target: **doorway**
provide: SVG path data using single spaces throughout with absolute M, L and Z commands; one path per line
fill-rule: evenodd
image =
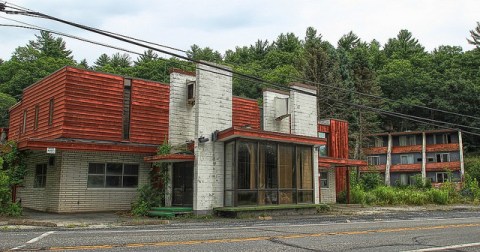
M 193 170 L 194 162 L 180 162 L 173 164 L 173 170 L 172 189 L 173 193 L 172 198 L 172 206 L 180 206 L 191 207 L 193 204 Z

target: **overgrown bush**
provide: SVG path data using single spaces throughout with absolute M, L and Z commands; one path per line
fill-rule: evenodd
M 138 189 L 138 193 L 139 193 L 137 200 L 132 204 L 132 214 L 136 215 L 137 216 L 145 216 L 152 207 L 160 206 L 163 202 L 164 198 L 160 191 L 156 188 L 149 184 L 146 184 Z
M 364 189 L 368 191 L 376 188 L 383 184 L 383 182 L 382 178 L 378 172 L 369 172 L 365 173 L 362 173 L 359 181 Z
M 11 141 L 3 145 L 0 145 L 0 211 L 0 215 L 17 216 L 22 215 L 22 209 L 20 205 L 16 203 L 12 203 L 12 188 L 23 183 L 23 180 L 26 173 L 26 166 L 25 162 L 27 153 L 19 151 L 15 142 Z

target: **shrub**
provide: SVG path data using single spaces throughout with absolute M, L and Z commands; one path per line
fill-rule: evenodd
M 164 198 L 160 191 L 149 184 L 147 184 L 138 189 L 138 193 L 139 193 L 137 200 L 132 204 L 132 214 L 136 215 L 137 216 L 142 216 L 146 215 L 151 208 L 156 206 L 160 206 L 162 203 Z
M 427 191 L 430 201 L 436 204 L 440 204 L 444 205 L 448 203 L 448 191 L 445 190 L 431 189 Z
M 362 189 L 360 185 L 353 185 L 351 189 L 351 202 L 355 204 L 366 204 L 366 194 L 364 190 Z
M 360 182 L 364 189 L 368 191 L 368 190 L 372 190 L 382 185 L 382 179 L 379 173 L 377 172 L 369 172 L 365 173 L 362 173 L 361 175 Z

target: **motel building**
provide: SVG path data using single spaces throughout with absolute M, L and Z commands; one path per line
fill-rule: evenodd
M 232 74 L 227 67 L 210 64 L 199 64 L 194 73 L 172 68 L 168 84 L 68 67 L 63 68 L 25 89 L 22 100 L 11 108 L 8 139 L 16 141 L 20 149 L 30 151 L 27 162 L 27 174 L 23 184 L 17 189 L 16 198 L 24 207 L 41 211 L 65 213 L 78 212 L 129 210 L 141 186 L 151 183 L 150 175 L 154 163 L 168 163 L 168 180 L 165 206 L 189 206 L 197 214 L 210 214 L 215 208 L 224 207 L 334 203 L 339 193 L 347 189 L 347 169 L 351 166 L 365 166 L 367 162 L 348 159 L 348 123 L 340 120 L 317 118 L 316 87 L 292 82 L 288 91 L 264 89 L 262 106 L 256 100 L 232 96 Z M 156 155 L 157 149 L 166 139 L 172 147 L 187 146 L 190 151 L 173 151 L 168 154 Z

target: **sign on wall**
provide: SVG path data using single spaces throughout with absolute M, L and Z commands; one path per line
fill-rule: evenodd
M 55 154 L 56 152 L 56 148 L 47 148 L 47 154 Z

